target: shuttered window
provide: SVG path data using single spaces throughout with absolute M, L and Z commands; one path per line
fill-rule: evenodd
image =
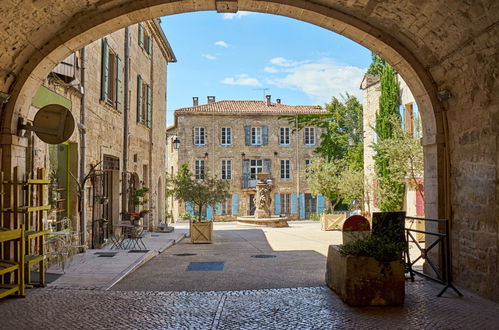
M 147 126 L 148 127 L 152 127 L 152 91 L 150 85 L 145 83 L 140 75 L 138 75 L 137 80 L 137 122 Z
M 101 64 L 101 100 L 110 106 L 120 111 L 122 110 L 122 104 L 121 100 L 122 90 L 122 81 L 123 67 L 121 58 L 109 46 L 107 38 L 103 38 L 102 41 Z

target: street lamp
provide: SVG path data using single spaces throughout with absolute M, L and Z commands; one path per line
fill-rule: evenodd
M 173 145 L 175 150 L 178 150 L 179 149 L 180 141 L 177 136 L 173 141 Z

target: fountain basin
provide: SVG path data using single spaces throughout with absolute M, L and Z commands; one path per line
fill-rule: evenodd
M 253 216 L 241 216 L 237 218 L 238 224 L 259 227 L 274 227 L 272 228 L 290 227 L 287 221 L 288 219 L 284 217 L 280 217 L 276 216 L 277 217 L 260 218 L 256 218 Z

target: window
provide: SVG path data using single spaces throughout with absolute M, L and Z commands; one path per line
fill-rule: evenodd
M 221 177 L 222 180 L 231 180 L 232 178 L 232 165 L 231 160 L 222 160 Z
M 262 145 L 262 127 L 252 127 L 251 130 L 251 144 L 254 145 Z
M 147 126 L 147 127 L 151 127 L 152 117 L 152 94 L 151 89 L 149 84 L 144 83 L 141 76 L 138 74 L 137 81 L 137 122 Z
M 119 170 L 120 168 L 119 164 L 120 166 L 119 158 L 112 156 L 108 155 L 104 155 L 103 158 L 102 170 Z
M 287 128 L 280 128 L 280 133 L 279 144 L 282 145 L 289 145 L 290 143 L 290 128 L 286 127 Z
M 290 160 L 281 160 L 280 164 L 281 166 L 281 168 L 280 179 L 285 180 L 291 179 L 290 178 Z
M 304 144 L 307 145 L 315 145 L 315 128 L 311 127 L 306 127 L 304 133 Z
M 199 146 L 205 145 L 205 128 L 203 127 L 198 127 L 194 128 L 194 145 L 201 145 Z
M 232 198 L 228 198 L 228 199 L 221 203 L 221 215 L 224 216 L 228 216 L 232 215 Z
M 205 161 L 203 160 L 196 160 L 195 163 L 195 179 L 198 180 L 203 180 L 205 177 Z
M 404 105 L 404 119 L 403 117 L 404 126 L 405 130 L 412 136 L 414 136 L 414 124 L 413 107 L 412 102 L 408 104 Z
M 283 214 L 291 214 L 291 194 L 287 193 L 283 193 L 281 194 L 280 195 L 280 213 Z
M 222 127 L 221 132 L 221 144 L 224 145 L 231 145 L 232 143 L 232 132 L 230 127 Z
M 102 43 L 101 84 L 101 100 L 121 112 L 122 105 L 121 101 L 122 65 L 122 60 L 109 46 L 107 38 L 103 38 Z
M 256 174 L 259 173 L 263 172 L 263 160 L 250 160 L 250 179 L 257 179 Z
M 305 162 L 305 166 L 306 166 L 310 165 L 311 161 L 310 159 L 306 159 Z

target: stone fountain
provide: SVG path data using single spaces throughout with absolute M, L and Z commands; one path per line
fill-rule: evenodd
M 262 172 L 257 174 L 258 181 L 256 185 L 256 193 L 254 199 L 254 203 L 256 208 L 254 216 L 242 216 L 237 218 L 239 224 L 274 227 L 288 227 L 287 218 L 272 215 L 271 209 L 272 197 L 271 198 L 272 185 L 268 184 L 265 180 L 269 175 L 269 173 Z

